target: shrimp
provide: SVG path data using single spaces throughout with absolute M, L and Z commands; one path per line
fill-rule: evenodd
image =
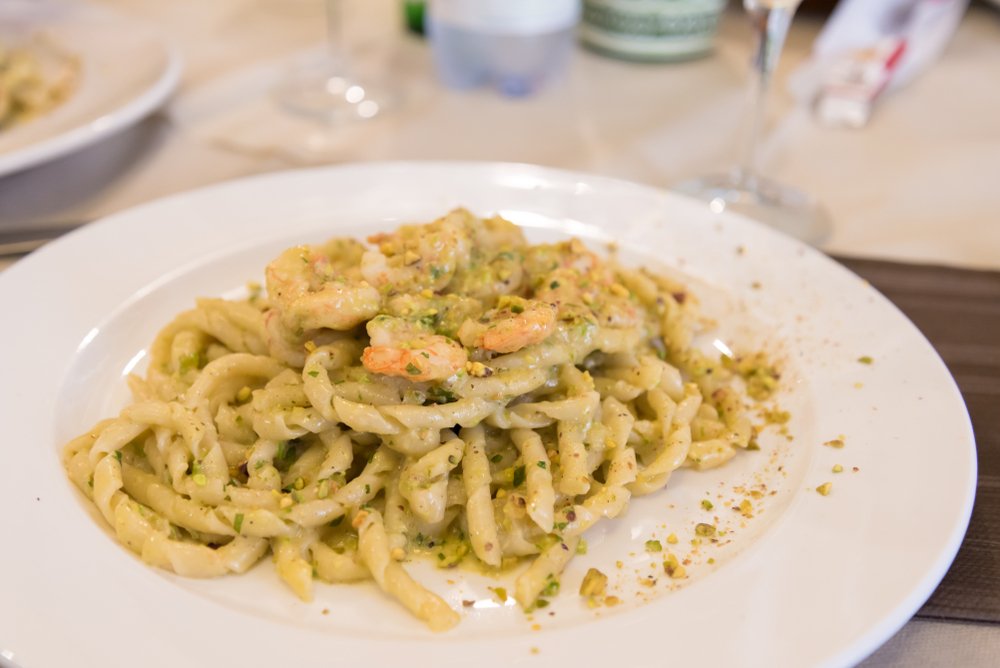
M 640 325 L 643 319 L 642 310 L 631 298 L 629 290 L 618 282 L 610 265 L 588 250 L 575 248 L 572 240 L 556 247 L 562 253 L 550 254 L 547 258 L 552 269 L 535 279 L 534 299 L 550 303 L 556 306 L 560 320 L 588 319 L 605 327 L 618 328 L 628 328 Z M 540 266 L 539 258 L 534 258 L 534 267 Z
M 596 254 L 588 249 L 577 238 L 555 244 L 540 244 L 529 248 L 525 256 L 524 269 L 530 279 L 538 283 L 551 272 L 562 269 L 573 272 L 578 276 L 587 275 L 604 270 L 604 264 Z
M 428 329 L 454 339 L 461 325 L 469 318 L 478 318 L 485 310 L 480 300 L 454 294 L 439 295 L 401 294 L 388 298 L 384 311 L 390 315 L 403 317 L 412 321 L 418 321 Z
M 498 215 L 480 220 L 473 219 L 469 213 L 469 230 L 475 250 L 484 255 L 492 256 L 505 251 L 526 249 L 527 242 L 520 228 L 516 225 Z
M 556 308 L 552 305 L 541 301 L 505 296 L 498 301 L 497 308 L 493 309 L 477 320 L 466 320 L 460 329 L 458 335 L 463 344 L 469 347 L 477 347 L 500 353 L 514 352 L 530 345 L 540 343 L 552 334 L 556 325 Z
M 463 210 L 456 210 L 444 217 L 427 225 L 407 225 L 400 227 L 395 233 L 374 235 L 368 238 L 369 242 L 378 246 L 378 250 L 365 252 L 361 258 L 361 274 L 369 283 L 388 292 L 418 292 L 422 289 L 441 290 L 447 286 L 459 267 L 468 263 L 471 244 L 466 223 L 471 214 Z
M 419 323 L 387 315 L 381 315 L 368 322 L 367 327 L 371 345 L 365 348 L 362 354 L 362 362 L 365 368 L 374 373 L 385 375 L 399 376 L 415 382 L 442 380 L 449 378 L 465 367 L 469 357 L 464 347 L 452 339 L 433 333 Z
M 357 268 L 364 247 L 352 240 L 336 239 L 323 246 L 300 246 L 289 249 L 269 264 L 266 270 L 267 290 L 275 308 L 281 316 L 281 324 L 291 332 L 323 328 L 338 330 L 348 330 L 376 315 L 381 305 L 381 297 L 377 290 L 361 278 Z

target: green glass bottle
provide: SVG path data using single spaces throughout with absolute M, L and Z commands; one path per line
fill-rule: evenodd
M 421 35 L 424 35 L 424 24 L 425 8 L 426 4 L 425 0 L 404 0 L 403 5 L 404 14 L 407 28 L 410 32 Z

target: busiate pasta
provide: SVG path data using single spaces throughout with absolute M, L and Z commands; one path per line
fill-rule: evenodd
M 244 572 L 270 551 L 279 575 L 300 598 L 310 600 L 314 579 L 341 583 L 369 578 L 436 631 L 452 627 L 460 617 L 439 597 L 413 580 L 402 565 L 413 554 L 426 554 L 443 567 L 471 559 L 492 570 L 531 560 L 516 580 L 515 598 L 527 609 L 551 591 L 588 527 L 621 514 L 632 497 L 659 491 L 678 467 L 716 467 L 750 444 L 754 432 L 726 365 L 702 355 L 690 344 L 697 319 L 694 300 L 684 286 L 646 269 L 625 268 L 588 250 L 579 240 L 529 246 L 518 227 L 499 217 L 483 219 L 458 209 L 429 224 L 407 226 L 368 238 L 370 247 L 349 238 L 288 249 L 266 268 L 266 295 L 256 288 L 246 300 L 203 299 L 163 329 L 152 344 L 147 378 L 129 378 L 134 400 L 116 419 L 105 420 L 65 446 L 64 462 L 70 478 L 90 498 L 124 544 L 149 564 L 189 577 L 210 577 Z

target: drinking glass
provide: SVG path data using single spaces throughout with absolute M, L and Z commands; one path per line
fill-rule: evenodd
M 749 106 L 746 131 L 737 163 L 728 173 L 705 176 L 677 184 L 675 190 L 705 200 L 713 211 L 733 210 L 747 215 L 808 243 L 817 244 L 827 237 L 830 231 L 829 219 L 817 201 L 804 192 L 761 176 L 758 167 L 758 142 L 764 119 L 769 88 L 792 19 L 800 0 L 744 0 L 743 4 L 753 27 L 755 42 L 749 91 Z
M 368 72 L 362 74 L 360 64 L 353 59 L 346 41 L 344 0 L 325 0 L 326 36 L 326 52 L 293 66 L 277 85 L 274 92 L 277 99 L 283 107 L 293 112 L 333 123 L 371 119 L 384 113 L 399 102 L 399 88 L 385 71 L 378 75 Z

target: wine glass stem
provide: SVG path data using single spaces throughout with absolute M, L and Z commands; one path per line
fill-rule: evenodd
M 756 0 L 745 0 L 744 4 L 754 32 L 755 44 L 748 95 L 750 108 L 748 125 L 739 162 L 739 178 L 744 186 L 755 190 L 758 168 L 758 154 L 759 138 L 764 120 L 771 78 L 776 66 L 796 8 L 796 4 L 782 5 L 773 8 Z

